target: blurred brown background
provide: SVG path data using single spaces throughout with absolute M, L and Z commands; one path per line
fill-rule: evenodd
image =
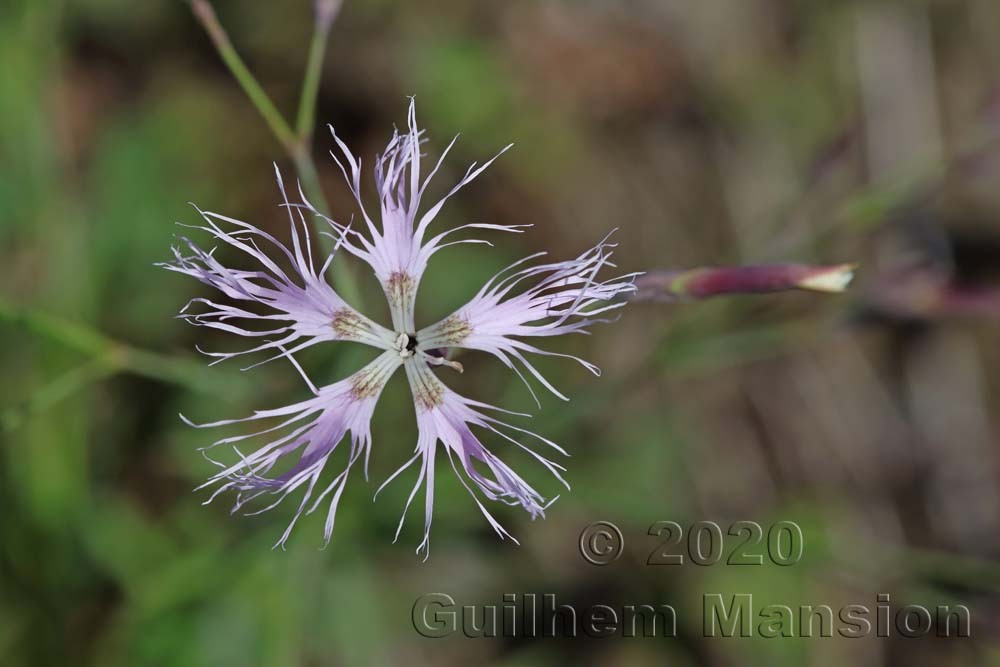
M 442 195 L 467 166 L 513 141 L 516 147 L 445 207 L 441 223 L 535 224 L 523 237 L 442 252 L 427 274 L 418 305 L 422 322 L 447 313 L 509 261 L 542 248 L 561 258 L 578 253 L 618 226 L 623 271 L 776 261 L 861 262 L 860 278 L 843 297 L 796 293 L 629 307 L 620 322 L 560 345 L 605 369 L 598 380 L 571 364 L 546 359 L 540 366 L 573 400 L 544 397 L 540 412 L 515 377 L 490 359 L 467 356 L 464 376 L 444 378 L 458 391 L 536 416 L 526 426 L 567 446 L 571 491 L 535 524 L 513 509 L 498 512 L 521 546 L 498 541 L 450 472 L 440 468 L 430 561 L 414 556 L 422 519 L 412 516 L 397 545 L 390 542 L 412 478 L 370 502 L 375 485 L 357 476 L 347 489 L 331 546 L 321 551 L 321 517 L 300 521 L 287 552 L 270 551 L 293 507 L 246 519 L 189 491 L 213 470 L 197 451 L 213 434 L 185 428 L 176 413 L 207 422 L 301 400 L 306 392 L 292 369 L 273 364 L 242 375 L 235 365 L 207 369 L 193 346 L 232 349 L 233 342 L 172 318 L 202 287 L 151 266 L 167 257 L 176 222 L 197 222 L 187 201 L 279 231 L 283 224 L 270 162 L 293 168 L 182 2 L 7 0 L 0 9 L 0 332 L 4 381 L 0 390 L 0 663 L 124 665 L 556 664 L 789 665 L 1000 664 L 1000 471 L 996 441 L 1000 371 L 997 319 L 1000 309 L 1000 6 L 994 1 L 642 0 L 413 3 L 347 0 L 331 34 L 317 112 L 370 164 L 413 96 L 434 157 L 458 131 L 463 135 L 435 183 Z M 461 604 L 498 604 L 503 592 L 553 593 L 574 605 L 671 603 L 679 610 L 678 638 L 557 641 L 422 639 L 411 626 L 412 602 L 427 592 L 447 592 Z M 751 592 L 763 603 L 875 606 L 876 593 L 891 593 L 893 605 L 965 604 L 971 609 L 971 638 L 705 639 L 698 608 L 709 592 Z M 804 529 L 804 556 L 794 567 L 646 566 L 659 540 L 645 532 L 656 521 L 795 521 Z M 312 22 L 311 2 L 217 1 L 219 18 L 262 85 L 290 117 L 296 105 Z M 411 453 L 416 431 L 405 384 L 397 377 L 376 412 L 371 482 L 379 482 Z M 576 551 L 581 528 L 600 518 L 618 523 L 626 539 L 625 555 L 607 568 L 589 566 Z M 354 207 L 319 129 L 315 143 L 321 181 L 335 216 L 350 217 Z M 303 356 L 315 380 L 329 382 L 366 359 L 358 349 L 332 346 Z M 548 496 L 560 492 L 531 459 L 497 448 L 497 452 Z M 369 279 L 365 305 L 381 303 Z

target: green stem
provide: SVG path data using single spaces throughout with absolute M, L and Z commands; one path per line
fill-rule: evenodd
M 250 100 L 264 119 L 276 137 L 289 151 L 293 151 L 298 142 L 294 132 L 239 56 L 227 34 L 219 22 L 212 5 L 206 0 L 191 0 L 191 6 L 194 14 L 209 36 L 219 54 Z
M 318 211 L 325 214 L 329 213 L 329 206 L 320 184 L 316 167 L 308 149 L 304 145 L 300 145 L 292 152 L 291 156 L 302 185 L 303 191 Z
M 321 213 L 328 214 L 330 209 L 321 187 L 315 163 L 310 152 L 310 143 L 315 117 L 315 107 L 329 32 L 340 5 L 336 0 L 317 0 L 315 26 L 301 95 L 296 132 L 294 132 L 239 56 L 208 0 L 190 0 L 193 13 L 208 34 L 224 62 L 293 161 L 305 194 Z M 361 293 L 355 275 L 344 262 L 334 262 L 332 267 L 333 279 L 341 296 L 355 307 L 362 307 Z M 318 248 L 328 248 L 332 246 L 325 236 L 317 235 Z
M 318 210 L 323 213 L 329 211 L 329 206 L 321 188 L 314 163 L 306 148 L 302 147 L 293 154 L 293 160 L 300 177 L 304 193 Z M 333 282 L 342 298 L 356 308 L 362 306 L 362 296 L 354 273 L 344 261 L 334 261 L 331 266 Z M 327 238 L 322 236 L 322 247 L 329 248 L 330 244 L 326 242 Z
M 330 208 L 322 190 L 310 149 L 314 127 L 318 93 L 329 33 L 340 6 L 339 0 L 317 0 L 315 22 L 299 104 L 296 128 L 299 142 L 292 155 L 305 192 L 322 213 L 329 214 Z M 350 303 L 360 306 L 361 294 L 352 271 L 342 262 L 334 262 L 332 266 L 333 280 L 344 299 Z
M 321 16 L 318 11 L 308 57 L 307 65 L 300 98 L 296 128 L 297 134 L 303 144 L 309 144 L 315 123 L 315 113 L 319 87 L 328 38 L 332 23 L 333 15 L 328 12 Z
M 80 324 L 54 316 L 29 310 L 22 310 L 0 301 L 0 321 L 22 328 L 34 334 L 90 357 L 98 365 L 106 369 L 108 374 L 124 371 L 168 383 L 175 384 L 200 392 L 217 395 L 232 395 L 232 386 L 200 363 L 187 359 L 180 359 L 155 352 L 140 349 L 114 340 L 94 330 Z
M 28 417 L 41 412 L 57 404 L 91 383 L 99 381 L 112 374 L 115 370 L 101 359 L 92 359 L 79 366 L 72 369 L 34 392 L 32 396 L 22 404 L 9 407 L 0 414 L 0 431 L 9 432 L 21 426 Z

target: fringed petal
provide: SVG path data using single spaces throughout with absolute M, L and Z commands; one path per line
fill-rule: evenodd
M 585 333 L 592 324 L 610 321 L 602 315 L 626 305 L 619 297 L 635 290 L 633 283 L 636 274 L 628 274 L 601 281 L 596 277 L 603 268 L 615 266 L 611 262 L 614 245 L 606 239 L 574 260 L 523 267 L 530 259 L 538 258 L 537 254 L 510 265 L 491 279 L 472 300 L 441 321 L 418 332 L 416 336 L 423 348 L 430 349 L 456 347 L 485 351 L 497 357 L 524 380 L 522 368 L 558 397 L 567 398 L 548 382 L 526 357 L 524 353 L 571 357 L 596 375 L 600 373 L 597 367 L 579 358 L 545 351 L 522 341 L 520 337 L 549 337 L 572 333 Z M 515 289 L 525 283 L 532 283 L 529 288 L 513 296 Z
M 332 534 L 336 510 L 350 470 L 363 454 L 365 461 L 365 477 L 371 445 L 370 422 L 375 405 L 385 384 L 402 362 L 397 354 L 393 351 L 383 353 L 367 366 L 344 380 L 320 389 L 314 398 L 286 407 L 253 413 L 250 417 L 206 424 L 200 427 L 214 427 L 277 417 L 283 418 L 277 425 L 249 434 L 225 438 L 209 446 L 231 445 L 240 460 L 228 465 L 211 460 L 221 469 L 199 488 L 216 487 L 206 504 L 223 492 L 232 491 L 237 493 L 232 512 L 239 511 L 251 501 L 262 496 L 276 497 L 272 503 L 251 513 L 256 514 L 267 511 L 281 503 L 287 496 L 304 487 L 302 498 L 289 525 L 275 546 L 283 547 L 300 515 L 314 512 L 326 498 L 330 497 L 323 537 L 328 544 Z M 322 491 L 316 488 L 330 457 L 349 433 L 350 444 L 346 465 Z M 235 444 L 267 435 L 268 440 L 254 452 L 245 456 Z
M 261 351 L 277 352 L 286 346 L 297 345 L 297 350 L 324 341 L 346 340 L 360 342 L 385 350 L 390 348 L 394 336 L 391 332 L 359 313 L 345 302 L 324 279 L 333 251 L 318 271 L 314 261 L 310 231 L 301 209 L 289 204 L 281 177 L 276 168 L 279 189 L 289 217 L 291 240 L 290 248 L 269 233 L 240 220 L 198 210 L 206 224 L 197 228 L 249 256 L 261 268 L 253 271 L 232 269 L 223 265 L 211 251 L 206 252 L 188 238 L 182 237 L 182 247 L 173 248 L 174 261 L 160 264 L 163 268 L 190 276 L 216 289 L 239 305 L 223 304 L 204 298 L 195 298 L 182 309 L 180 317 L 193 324 L 217 329 L 245 337 L 266 339 L 248 349 L 236 352 L 216 352 L 210 354 L 218 361 Z M 263 251 L 262 244 L 274 251 L 276 258 Z
M 484 446 L 471 427 L 487 430 L 526 451 L 569 489 L 561 474 L 565 469 L 560 465 L 546 458 L 517 439 L 516 434 L 529 435 L 565 454 L 557 445 L 528 431 L 507 424 L 485 413 L 482 409 L 499 410 L 485 404 L 462 397 L 441 383 L 426 362 L 411 357 L 404 365 L 414 399 L 417 414 L 418 438 L 415 454 L 384 483 L 383 487 L 417 462 L 421 470 L 405 506 L 396 534 L 398 539 L 408 508 L 423 485 L 425 492 L 425 514 L 423 538 L 416 551 L 429 554 L 429 536 L 432 518 L 434 461 L 438 443 L 442 444 L 452 466 L 464 486 L 490 524 L 501 538 L 509 538 L 516 541 L 489 511 L 482 501 L 489 500 L 523 508 L 532 518 L 541 517 L 552 501 L 548 501 L 503 461 Z
M 455 142 L 449 144 L 427 177 L 421 180 L 421 145 L 425 142 L 424 131 L 417 128 L 414 102 L 411 98 L 406 132 L 395 132 L 382 153 L 376 156 L 374 174 L 379 201 L 380 220 L 378 225 L 364 205 L 361 195 L 361 162 L 330 127 L 340 153 L 331 153 L 340 168 L 361 211 L 367 230 L 367 235 L 352 230 L 344 235 L 344 248 L 370 265 L 381 285 L 389 303 L 393 326 L 397 331 L 414 332 L 414 305 L 418 286 L 429 259 L 435 252 L 446 245 L 441 241 L 448 232 L 425 240 L 427 229 L 448 199 L 483 172 L 507 147 L 484 164 L 472 164 L 459 183 L 420 216 L 420 204 L 430 182 Z M 517 232 L 520 226 L 476 225 L 463 226 Z M 321 214 L 305 202 L 315 216 Z M 462 242 L 482 242 L 474 238 Z

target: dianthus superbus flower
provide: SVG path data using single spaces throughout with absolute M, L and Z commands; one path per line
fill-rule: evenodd
M 425 209 L 420 204 L 454 140 L 426 175 L 421 172 L 424 132 L 417 127 L 412 100 L 406 132 L 395 132 L 373 168 L 379 208 L 370 213 L 361 196 L 361 163 L 334 133 L 341 155 L 334 155 L 360 208 L 363 229 L 356 230 L 322 217 L 300 193 L 300 202 L 290 203 L 279 172 L 278 185 L 292 232 L 289 246 L 252 224 L 200 210 L 205 225 L 197 228 L 246 255 L 254 265 L 251 269 L 230 268 L 186 238 L 165 268 L 191 276 L 223 293 L 228 302 L 196 297 L 182 309 L 181 316 L 192 324 L 219 329 L 254 341 L 244 351 L 211 354 L 216 362 L 251 353 L 266 353 L 264 361 L 286 357 L 302 375 L 314 396 L 294 405 L 257 412 L 247 418 L 197 425 L 202 428 L 275 418 L 278 423 L 248 434 L 222 439 L 205 449 L 231 444 L 237 456 L 203 485 L 217 487 L 207 503 L 225 491 L 235 492 L 234 512 L 258 497 L 262 505 L 254 513 L 266 511 L 296 492 L 301 496 L 294 518 L 277 544 L 283 545 L 300 515 L 326 505 L 325 541 L 331 538 L 338 503 L 352 468 L 363 458 L 366 477 L 372 443 L 370 425 L 374 407 L 388 379 L 402 366 L 411 390 L 419 433 L 413 455 L 382 486 L 414 466 L 417 477 L 405 508 L 425 489 L 424 536 L 417 550 L 427 552 L 438 454 L 442 453 L 500 537 L 511 537 L 484 505 L 483 499 L 522 507 L 533 517 L 542 516 L 549 502 L 483 443 L 482 435 L 502 447 L 524 449 L 564 484 L 563 467 L 536 451 L 535 447 L 566 453 L 548 439 L 507 423 L 501 416 L 509 412 L 455 393 L 437 376 L 440 368 L 462 369 L 442 352 L 455 347 L 483 351 L 496 356 L 530 386 L 529 375 L 559 397 L 566 398 L 531 364 L 530 354 L 555 355 L 527 341 L 533 338 L 583 332 L 625 302 L 618 296 L 634 290 L 631 274 L 604 280 L 598 276 L 610 263 L 613 246 L 607 239 L 571 260 L 531 265 L 545 253 L 528 256 L 497 274 L 469 302 L 439 322 L 417 329 L 413 303 L 429 258 L 454 243 L 487 243 L 479 238 L 453 237 L 453 233 L 475 229 L 520 233 L 522 225 L 471 224 L 431 234 L 432 223 L 446 201 L 485 170 L 499 155 L 481 165 L 473 164 L 444 197 Z M 337 251 L 349 252 L 369 265 L 381 285 L 391 313 L 391 328 L 382 326 L 351 307 L 326 280 L 327 270 Z M 379 349 L 379 356 L 353 375 L 323 387 L 314 386 L 293 355 L 306 347 L 331 341 L 353 341 Z M 315 262 L 307 216 L 319 219 L 335 240 L 335 248 L 322 263 Z M 327 461 L 338 448 L 347 448 L 347 466 L 327 473 Z M 263 443 L 250 453 L 242 453 L 247 442 Z M 597 367 L 570 356 L 596 375 Z

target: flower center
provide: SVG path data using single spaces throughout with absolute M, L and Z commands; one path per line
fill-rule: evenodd
M 463 368 L 461 364 L 455 361 L 449 360 L 445 357 L 446 350 L 438 349 L 433 349 L 429 351 L 418 349 L 419 342 L 414 334 L 403 333 L 399 333 L 395 339 L 393 347 L 402 359 L 406 359 L 420 355 L 424 361 L 432 366 L 447 366 L 459 372 L 463 372 Z
M 396 339 L 394 347 L 399 353 L 401 358 L 408 358 L 414 355 L 417 351 L 418 342 L 415 335 L 406 333 L 399 333 Z

